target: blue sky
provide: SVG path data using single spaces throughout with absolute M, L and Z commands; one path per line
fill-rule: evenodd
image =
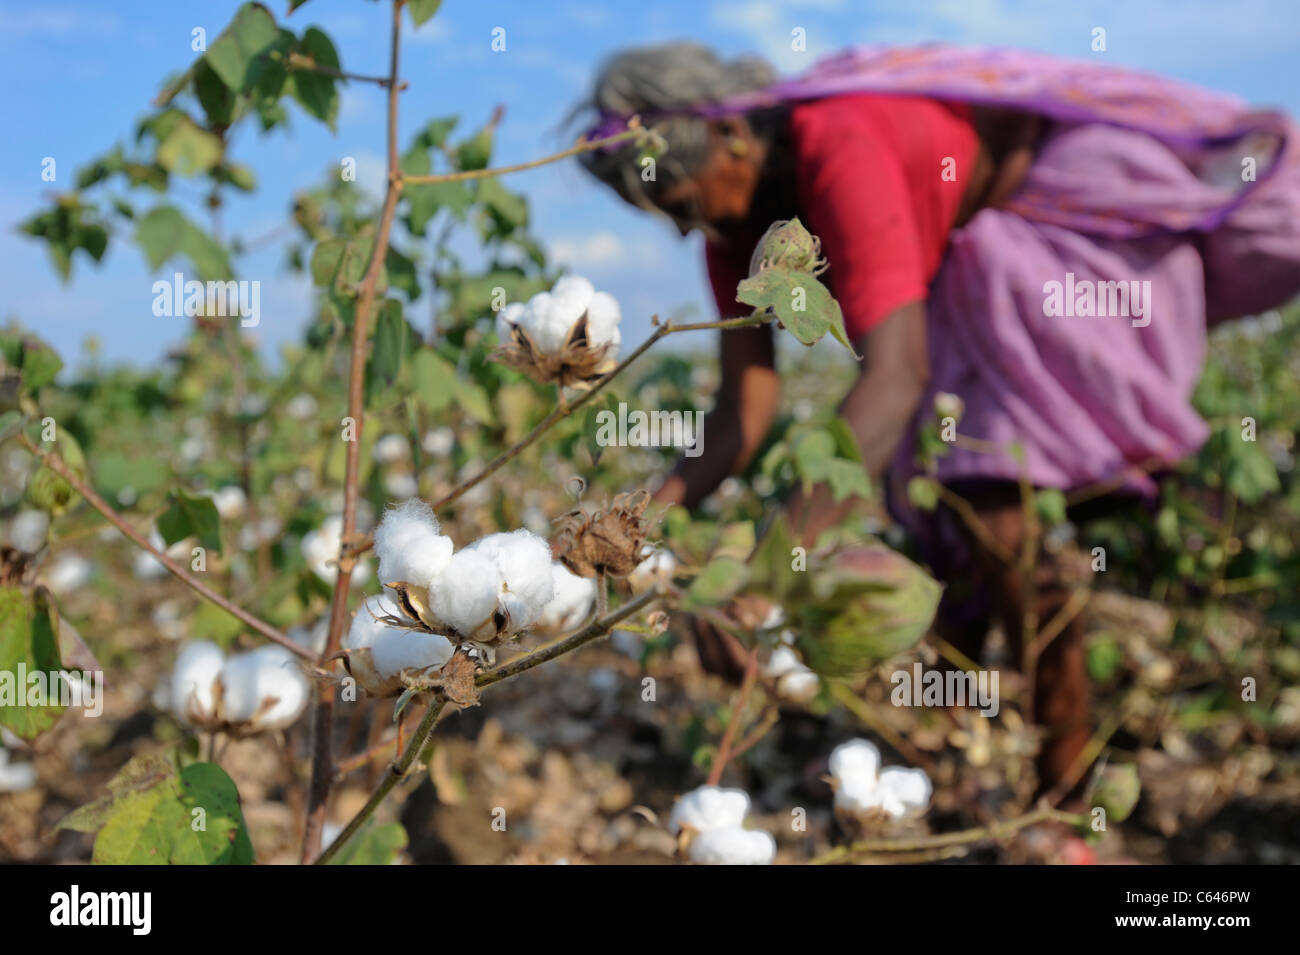
M 405 29 L 401 142 L 428 119 L 458 112 L 465 130 L 477 127 L 498 103 L 506 106 L 495 162 L 528 160 L 571 144 L 558 127 L 604 57 L 623 46 L 686 38 L 702 40 L 727 53 L 759 52 L 789 73 L 851 43 L 943 41 L 1023 47 L 1152 70 L 1237 94 L 1254 103 L 1300 112 L 1300 4 L 1290 0 L 1069 0 L 660 0 L 649 3 L 593 0 L 446 0 L 441 11 L 417 33 Z M 41 246 L 12 230 L 89 159 L 130 134 L 164 77 L 191 62 L 190 35 L 200 25 L 213 39 L 239 5 L 231 0 L 127 0 L 121 3 L 4 1 L 0 3 L 0 63 L 5 137 L 0 169 L 0 320 L 17 316 L 74 361 L 86 336 L 95 335 L 109 361 L 153 362 L 184 332 L 181 319 L 156 318 L 151 311 L 153 276 L 131 242 L 116 244 L 98 269 L 79 258 L 72 283 L 60 285 Z M 681 240 L 671 228 L 623 206 L 569 162 L 514 176 L 509 183 L 531 198 L 534 230 L 554 256 L 616 295 L 623 305 L 626 343 L 645 337 L 649 315 L 691 305 L 710 310 L 697 239 Z M 283 222 L 292 191 L 316 184 L 341 156 L 357 157 L 362 182 L 380 183 L 384 97 L 377 87 L 355 83 L 345 87 L 337 135 L 294 109 L 292 132 L 263 137 L 249 129 L 236 141 L 235 157 L 255 168 L 259 192 L 234 202 L 226 214 L 228 232 L 255 237 Z M 333 36 L 345 69 L 371 75 L 386 71 L 387 4 L 360 0 L 313 0 L 286 19 L 286 0 L 274 0 L 272 12 L 296 32 L 317 24 Z M 262 279 L 262 324 L 254 331 L 269 355 L 279 343 L 298 339 L 310 306 L 310 287 L 282 271 L 279 250 L 244 258 L 244 277 Z M 50 155 L 58 162 L 58 183 L 41 181 L 41 161 Z M 1090 52 L 1092 29 L 1107 30 L 1107 53 Z M 492 28 L 506 28 L 506 52 L 490 50 Z M 807 52 L 789 50 L 794 27 L 806 30 Z

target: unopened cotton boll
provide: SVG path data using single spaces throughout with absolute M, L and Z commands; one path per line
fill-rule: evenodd
M 484 624 L 489 623 L 498 608 L 498 599 L 505 581 L 495 561 L 485 554 L 468 547 L 454 554 L 429 588 L 430 610 L 435 617 L 468 639 L 473 639 Z
M 207 641 L 198 641 L 187 644 L 178 656 L 171 679 L 170 703 L 176 716 L 186 722 L 201 726 L 216 721 L 216 684 L 224 663 L 222 652 L 215 644 Z
M 700 832 L 729 827 L 740 827 L 750 808 L 750 799 L 743 790 L 713 786 L 704 786 L 683 795 L 676 802 L 669 817 L 668 828 L 675 835 L 685 826 Z
M 751 830 L 736 826 L 725 826 L 701 832 L 691 842 L 688 855 L 693 863 L 709 865 L 768 865 L 773 861 L 776 851 L 776 844 L 772 835 L 762 830 Z
M 572 573 L 558 561 L 552 563 L 551 568 L 554 596 L 544 608 L 537 622 L 538 628 L 557 633 L 573 630 L 583 623 L 590 614 L 596 597 L 596 585 L 593 579 L 581 577 Z
M 400 505 L 389 509 L 374 533 L 374 547 L 379 559 L 379 581 L 385 585 L 402 582 L 426 588 L 451 560 L 454 546 L 450 538 L 440 534 L 440 526 L 428 504 L 416 498 L 410 498 Z

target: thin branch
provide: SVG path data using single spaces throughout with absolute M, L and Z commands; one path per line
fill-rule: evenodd
M 934 485 L 940 500 L 956 512 L 965 524 L 987 550 L 1008 565 L 1014 564 L 1016 558 L 992 534 L 969 502 L 952 491 L 936 479 Z
M 748 656 L 741 685 L 736 695 L 725 731 L 714 757 L 706 782 L 707 786 L 717 786 L 724 770 L 732 755 L 732 746 L 757 675 L 758 655 L 759 648 L 756 642 Z
M 395 82 L 395 78 L 357 74 L 339 70 L 317 62 L 312 57 L 296 52 L 290 52 L 286 58 L 276 53 L 272 53 L 270 58 L 283 60 L 289 69 L 314 72 L 340 79 L 371 83 L 391 89 Z
M 573 147 L 540 159 L 508 166 L 486 169 L 461 171 L 450 173 L 402 176 L 403 182 L 408 185 L 457 182 L 481 179 L 528 170 L 557 162 L 567 158 L 646 135 L 647 131 L 638 125 L 619 133 L 592 141 L 581 140 Z
M 810 864 L 819 865 L 842 862 L 862 853 L 912 852 L 943 848 L 980 842 L 1000 840 L 1023 828 L 1040 822 L 1057 821 L 1076 826 L 1086 822 L 1087 816 L 1049 808 L 1032 811 L 1022 816 L 980 827 L 932 836 L 894 840 L 867 840 L 835 848 L 812 860 Z
M 155 557 L 167 570 L 205 599 L 218 606 L 256 632 L 305 659 L 315 661 L 315 655 L 309 650 L 295 643 L 279 630 L 236 605 L 227 598 L 217 593 L 172 559 L 162 550 L 152 545 L 147 538 L 136 530 L 110 506 L 57 455 L 32 442 L 26 435 L 19 433 L 19 440 L 74 489 L 97 511 L 132 542 Z
M 475 679 L 476 687 L 485 688 L 494 685 L 579 648 L 611 631 L 618 623 L 642 609 L 661 595 L 655 589 L 651 589 L 564 639 L 481 674 Z M 434 699 L 397 762 L 391 765 L 383 780 L 337 838 L 315 859 L 315 864 L 326 864 L 360 828 L 407 773 L 418 755 L 423 750 L 447 701 L 440 694 Z
M 374 247 L 360 288 L 353 326 L 349 375 L 349 415 L 354 423 L 354 434 L 347 444 L 342 539 L 326 645 L 319 659 L 322 669 L 338 651 L 347 614 L 347 599 L 356 555 L 351 546 L 355 534 L 359 476 L 359 452 L 364 422 L 364 375 L 367 351 L 369 317 L 375 301 L 378 278 L 385 259 L 393 217 L 402 186 L 397 151 L 399 52 L 402 0 L 393 0 L 388 91 L 387 128 L 388 182 Z M 327 802 L 333 779 L 332 755 L 333 693 L 319 692 L 313 722 L 313 754 L 307 818 L 302 849 L 303 863 L 318 855 Z

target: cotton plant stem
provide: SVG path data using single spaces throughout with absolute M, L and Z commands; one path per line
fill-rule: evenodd
M 328 863 L 373 814 L 387 796 L 406 775 L 445 708 L 446 701 L 439 696 L 428 708 L 425 714 L 396 763 L 391 764 L 383 779 L 360 810 L 352 818 L 333 842 L 316 856 L 314 864 L 319 865 Z
M 562 640 L 478 675 L 474 684 L 481 689 L 494 685 L 579 648 L 610 632 L 619 622 L 643 609 L 660 596 L 658 589 L 651 589 Z M 431 704 L 396 763 L 391 765 L 383 780 L 334 842 L 316 857 L 315 864 L 327 863 L 361 827 L 405 775 L 427 743 L 434 727 L 446 704 L 445 698 L 439 695 Z
M 508 166 L 486 169 L 461 171 L 449 173 L 403 176 L 402 181 L 409 185 L 460 182 L 493 177 L 533 169 L 560 161 L 564 159 L 647 135 L 647 130 L 637 126 L 613 135 L 592 141 L 581 141 L 574 146 L 546 157 L 531 161 Z
M 706 782 L 706 786 L 717 786 L 728 762 L 732 757 L 732 747 L 757 676 L 758 662 L 758 646 L 756 642 L 748 655 L 741 685 L 734 700 L 728 722 L 712 763 Z
M 146 537 L 134 528 L 84 481 L 57 455 L 31 441 L 26 435 L 19 433 L 19 440 L 26 448 L 39 456 L 46 465 L 63 479 L 112 525 L 137 546 L 149 553 L 172 574 L 205 599 L 219 607 L 259 634 L 289 650 L 300 657 L 315 662 L 315 655 L 309 650 L 295 643 L 279 630 L 236 605 L 227 598 L 217 593 L 158 548 L 152 545 Z
M 385 259 L 395 208 L 402 189 L 397 152 L 399 52 L 402 0 L 392 0 L 389 79 L 387 83 L 387 153 L 388 181 L 374 248 L 359 291 L 352 332 L 349 378 L 349 414 L 355 426 L 351 441 L 347 442 L 341 553 L 331 607 L 327 641 L 318 663 L 324 669 L 338 650 L 347 613 L 347 599 L 356 555 L 352 549 L 355 532 L 359 477 L 359 452 L 364 422 L 364 375 L 367 353 L 369 318 L 375 302 L 378 278 Z M 301 858 L 304 864 L 319 853 L 327 801 L 333 781 L 332 740 L 334 698 L 330 688 L 320 686 L 313 719 L 313 752 L 307 816 Z
M 450 492 L 432 504 L 438 510 L 452 503 L 532 445 L 553 427 L 588 403 L 608 384 L 658 341 L 669 334 L 712 328 L 735 328 L 761 324 L 771 319 L 767 316 L 750 316 L 743 318 L 719 322 L 678 325 L 667 322 L 658 325 L 651 336 L 607 374 L 598 379 L 591 389 L 572 401 L 559 404 L 528 434 L 496 458 L 470 479 L 462 482 Z
M 1086 816 L 1050 808 L 1036 810 L 1015 818 L 980 827 L 932 836 L 893 840 L 866 840 L 833 849 L 812 860 L 810 864 L 821 865 L 848 861 L 858 854 L 871 853 L 916 852 L 1002 839 L 1025 827 L 1041 822 L 1055 821 L 1077 826 L 1087 821 Z

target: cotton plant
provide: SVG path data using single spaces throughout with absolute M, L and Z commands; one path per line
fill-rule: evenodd
M 789 641 L 782 637 L 782 642 L 773 649 L 761 670 L 763 676 L 774 681 L 774 688 L 778 697 L 796 703 L 806 702 L 814 698 L 820 690 L 821 681 L 818 675 L 803 663 L 795 649 L 790 645 L 793 641 L 793 633 L 788 631 Z
M 171 711 L 181 722 L 204 731 L 221 731 L 237 738 L 286 729 L 300 718 L 310 697 L 310 685 L 293 654 L 279 645 L 268 645 L 248 652 L 226 657 L 217 645 L 206 640 L 188 643 L 181 651 L 167 683 L 161 684 L 153 699 L 156 704 Z
M 889 767 L 882 769 L 879 749 L 865 739 L 855 739 L 835 747 L 830 756 L 829 767 L 834 795 L 834 809 L 840 818 L 861 828 L 870 828 L 879 824 L 919 816 L 928 808 L 933 789 L 932 783 L 923 770 L 911 768 Z
M 579 276 L 567 276 L 557 281 L 550 291 L 536 294 L 526 302 L 509 303 L 496 314 L 495 326 L 499 347 L 495 355 L 502 362 L 523 372 L 539 382 L 553 382 L 564 387 L 586 387 L 614 368 L 621 339 L 621 314 L 617 301 L 608 293 L 596 291 L 590 281 Z
M 438 673 L 455 652 L 455 646 L 446 636 L 388 625 L 384 620 L 396 618 L 401 612 L 397 605 L 387 594 L 369 597 L 355 615 L 343 643 L 348 672 L 369 695 L 380 698 L 397 695 L 410 685 L 413 680 L 427 678 Z
M 443 534 L 429 506 L 416 498 L 388 510 L 374 535 L 380 580 L 398 612 L 375 615 L 392 629 L 407 629 L 446 637 L 455 647 L 468 646 L 489 663 L 494 659 L 494 647 L 537 624 L 556 593 L 549 543 L 526 529 L 488 535 L 456 551 L 451 539 Z
M 678 565 L 676 557 L 670 550 L 646 545 L 641 552 L 641 560 L 628 576 L 628 581 L 634 593 L 639 593 L 649 589 L 659 583 L 670 583 Z
M 775 856 L 776 842 L 767 831 L 745 828 L 743 823 L 750 810 L 750 797 L 741 789 L 704 786 L 683 795 L 675 803 L 668 820 L 668 830 L 677 837 L 688 859 L 698 864 L 717 865 L 769 865 Z

